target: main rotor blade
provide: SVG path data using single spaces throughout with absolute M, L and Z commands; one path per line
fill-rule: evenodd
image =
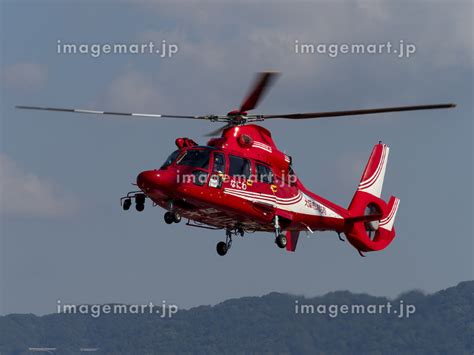
M 87 114 L 101 114 L 105 115 L 128 116 L 142 117 L 155 118 L 175 118 L 198 119 L 210 119 L 210 116 L 192 116 L 174 115 L 158 114 L 136 113 L 117 112 L 105 111 L 92 110 L 82 109 L 60 108 L 47 107 L 27 106 L 16 106 L 17 109 L 39 110 L 48 111 L 63 112 L 67 112 Z
M 308 113 L 285 114 L 281 115 L 255 115 L 255 117 L 266 119 L 280 118 L 287 119 L 306 119 L 319 118 L 330 117 L 347 116 L 360 115 L 382 113 L 392 112 L 411 111 L 422 110 L 439 109 L 452 108 L 456 107 L 456 104 L 452 103 L 448 104 L 420 105 L 412 106 L 388 107 L 386 108 L 364 109 L 357 110 L 339 111 L 320 112 Z
M 263 72 L 259 73 L 252 87 L 252 89 L 249 93 L 246 98 L 243 102 L 240 108 L 241 113 L 254 109 L 257 105 L 259 101 L 268 90 L 271 85 L 273 84 L 279 73 L 275 72 Z

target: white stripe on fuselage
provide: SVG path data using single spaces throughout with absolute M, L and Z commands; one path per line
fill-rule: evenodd
M 266 151 L 270 153 L 272 153 L 272 148 L 269 146 L 260 142 L 255 141 L 252 145 L 253 148 L 258 148 Z
M 318 216 L 336 218 L 342 219 L 343 217 L 328 207 L 326 206 L 300 191 L 298 195 L 288 198 L 281 198 L 274 195 L 252 192 L 229 188 L 225 188 L 223 193 L 250 201 L 270 205 L 275 208 L 292 212 L 314 216 Z

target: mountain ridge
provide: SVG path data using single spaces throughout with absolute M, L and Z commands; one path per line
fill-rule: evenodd
M 104 314 L 97 318 L 84 314 L 53 314 L 41 316 L 30 314 L 12 314 L 0 317 L 0 352 L 10 354 L 25 354 L 29 347 L 56 347 L 61 354 L 73 354 L 83 347 L 99 348 L 99 354 L 162 353 L 298 353 L 341 353 L 346 354 L 361 353 L 370 354 L 393 353 L 440 354 L 472 354 L 474 350 L 474 281 L 462 281 L 458 285 L 430 294 L 425 294 L 417 290 L 405 292 L 393 299 L 348 291 L 333 291 L 322 296 L 308 297 L 276 292 L 260 296 L 252 296 L 230 299 L 212 306 L 200 306 L 178 311 L 172 318 L 162 318 L 153 314 Z M 340 312 L 342 306 L 363 305 L 367 308 L 371 305 L 382 305 L 391 302 L 395 310 L 401 305 L 415 305 L 416 311 L 408 317 L 384 313 L 344 314 Z M 312 313 L 296 313 L 295 308 L 312 304 L 316 310 Z M 328 311 L 329 307 L 340 310 L 333 318 Z M 326 308 L 326 313 L 317 313 L 317 307 Z

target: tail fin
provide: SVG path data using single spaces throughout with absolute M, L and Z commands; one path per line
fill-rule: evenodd
M 392 195 L 388 203 L 380 198 L 388 159 L 389 149 L 387 145 L 379 143 L 374 148 L 364 171 L 360 183 L 348 209 L 351 215 L 346 221 L 345 233 L 350 243 L 360 251 L 372 251 L 384 249 L 395 238 L 395 230 L 393 226 L 398 208 L 400 200 Z M 373 220 L 372 216 L 381 216 L 380 219 Z
M 389 148 L 387 145 L 379 143 L 380 144 L 375 145 L 369 160 L 362 176 L 361 181 L 358 188 L 358 191 L 363 191 L 372 195 L 376 197 L 380 198 L 385 175 L 389 152 Z

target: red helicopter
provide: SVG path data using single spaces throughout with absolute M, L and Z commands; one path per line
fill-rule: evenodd
M 226 230 L 226 240 L 218 243 L 216 247 L 218 255 L 226 255 L 232 244 L 232 237 L 258 231 L 273 233 L 278 247 L 294 252 L 301 232 L 336 231 L 340 240 L 343 233 L 363 257 L 365 252 L 383 250 L 395 237 L 394 223 L 400 200 L 393 196 L 387 202 L 381 199 L 381 195 L 390 147 L 380 142 L 374 146 L 358 187 L 348 208 L 342 207 L 308 190 L 294 173 L 291 157 L 280 151 L 275 144 L 269 131 L 264 127 L 251 123 L 272 119 L 303 119 L 372 114 L 388 112 L 451 108 L 456 104 L 421 105 L 358 110 L 274 115 L 250 114 L 276 77 L 276 73 L 266 72 L 259 74 L 254 85 L 238 110 L 234 110 L 225 115 L 188 116 L 114 112 L 90 110 L 27 106 L 18 106 L 16 108 L 94 114 L 135 116 L 159 118 L 176 118 L 197 119 L 227 123 L 224 127 L 212 132 L 211 137 L 221 132 L 220 138 L 211 138 L 206 145 L 200 145 L 188 138 L 175 139 L 177 148 L 166 160 L 160 168 L 141 172 L 137 177 L 136 184 L 140 190 L 130 192 L 120 200 L 124 210 L 129 210 L 134 200 L 136 211 L 143 211 L 146 198 L 165 209 L 164 219 L 167 224 L 179 223 L 183 217 L 188 220 L 186 225 L 201 228 Z

